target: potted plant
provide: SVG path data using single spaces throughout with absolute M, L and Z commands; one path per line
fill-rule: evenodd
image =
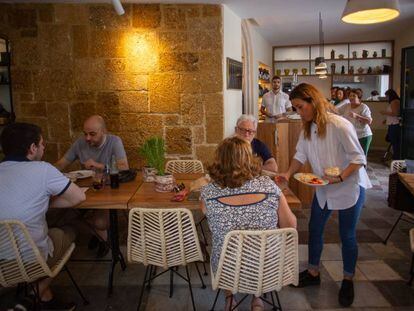
M 149 167 L 145 168 L 144 166 L 144 180 L 147 179 L 147 181 L 155 181 L 155 190 L 159 192 L 168 192 L 172 190 L 174 186 L 174 180 L 173 176 L 169 174 L 165 174 L 165 144 L 164 140 L 160 137 L 151 137 L 143 144 L 139 150 L 140 155 L 145 158 Z

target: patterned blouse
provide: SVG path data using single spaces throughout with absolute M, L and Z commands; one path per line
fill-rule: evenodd
M 267 176 L 260 176 L 256 178 L 248 181 L 239 188 L 221 188 L 213 182 L 206 185 L 201 189 L 201 197 L 205 204 L 207 211 L 206 215 L 210 229 L 212 233 L 212 246 L 211 263 L 213 271 L 216 272 L 218 265 L 222 248 L 226 234 L 231 231 L 236 230 L 261 230 L 276 229 L 278 224 L 278 216 L 277 211 L 279 207 L 279 200 L 281 191 L 273 181 Z M 265 194 L 265 198 L 259 202 L 247 205 L 229 205 L 219 201 L 220 198 L 242 195 L 243 194 Z

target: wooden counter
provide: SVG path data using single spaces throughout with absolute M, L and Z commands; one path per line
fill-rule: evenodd
M 286 172 L 296 151 L 296 146 L 302 127 L 302 120 L 297 120 L 283 119 L 275 123 L 265 122 L 259 122 L 257 132 L 257 138 L 266 144 L 275 158 L 279 168 L 279 172 Z M 313 188 L 302 184 L 292 178 L 289 183 L 289 187 L 293 192 L 301 201 L 303 204 L 307 205 L 311 203 L 313 198 L 314 190 Z M 299 172 L 311 172 L 310 164 L 306 164 Z

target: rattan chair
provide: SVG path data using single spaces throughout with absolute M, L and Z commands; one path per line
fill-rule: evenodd
M 185 174 L 200 173 L 204 173 L 203 163 L 199 160 L 169 160 L 166 164 L 166 172 L 171 174 L 178 173 Z M 204 246 L 208 246 L 208 241 L 206 237 L 203 225 L 206 219 L 205 215 L 197 222 L 196 226 L 200 229 L 203 239 Z M 203 247 L 203 252 L 207 260 L 209 259 L 209 255 L 206 247 Z M 207 275 L 206 267 L 203 261 L 204 274 Z
M 213 290 L 218 290 L 211 310 L 214 310 L 215 305 L 221 289 L 230 291 L 234 294 L 238 293 L 242 293 L 246 294 L 239 302 L 236 306 L 230 306 L 230 310 L 234 310 L 248 295 L 253 295 L 260 298 L 267 303 L 272 305 L 274 310 L 281 310 L 281 304 L 277 293 L 284 286 L 291 284 L 298 285 L 298 240 L 297 231 L 292 228 L 281 229 L 261 231 L 244 231 L 238 230 L 230 232 L 226 235 L 216 273 L 212 275 L 212 284 Z M 271 302 L 261 296 L 266 293 L 270 293 Z M 277 304 L 275 304 L 273 293 L 276 293 Z
M 139 299 L 137 310 L 139 310 L 141 304 L 145 286 L 151 286 L 151 281 L 161 275 L 168 271 L 170 272 L 170 297 L 172 297 L 173 289 L 173 278 L 174 274 L 178 275 L 188 283 L 192 301 L 193 309 L 196 310 L 193 295 L 191 281 L 188 269 L 188 264 L 194 262 L 202 284 L 203 289 L 205 286 L 196 262 L 204 260 L 201 250 L 195 225 L 192 213 L 187 209 L 182 208 L 166 209 L 133 208 L 130 212 L 129 217 L 128 239 L 127 244 L 127 257 L 129 262 L 136 263 L 142 263 L 147 267 Z M 178 266 L 185 266 L 186 273 L 186 277 L 182 276 L 178 271 Z M 164 271 L 156 275 L 156 267 L 162 267 Z
M 53 267 L 49 267 L 40 252 L 38 248 L 32 239 L 27 229 L 23 223 L 17 220 L 0 221 L 0 285 L 4 287 L 12 287 L 24 283 L 30 286 L 35 294 L 35 306 L 38 307 L 40 300 L 38 285 L 37 281 L 46 277 L 54 278 L 61 270 L 65 270 L 85 304 L 89 304 L 73 278 L 66 265 L 75 247 L 73 242 L 64 254 Z
M 396 227 L 400 220 L 413 224 L 414 224 L 414 213 L 409 212 L 405 211 L 402 211 L 397 219 L 389 232 L 383 242 L 385 245 Z M 390 169 L 390 174 L 395 173 L 401 172 L 406 169 L 406 164 L 405 160 L 395 160 L 391 162 Z M 393 185 L 389 185 L 390 188 Z M 396 189 L 392 191 L 396 192 Z M 396 188 L 396 185 L 394 187 Z
M 414 278 L 414 228 L 412 228 L 409 233 L 410 237 L 410 241 L 411 251 L 413 253 L 412 256 L 410 270 L 410 278 L 408 283 L 410 287 L 411 286 Z
M 166 173 L 174 174 L 175 173 L 180 173 L 184 174 L 189 173 L 204 173 L 204 170 L 202 162 L 198 160 L 170 160 L 166 163 L 166 167 L 165 169 Z

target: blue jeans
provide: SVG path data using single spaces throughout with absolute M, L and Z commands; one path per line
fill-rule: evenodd
M 344 276 L 352 276 L 354 275 L 358 254 L 358 249 L 356 237 L 356 227 L 365 199 L 365 189 L 361 187 L 359 197 L 355 205 L 347 209 L 338 211 L 339 215 L 339 228 L 342 245 L 342 255 Z M 315 194 L 311 208 L 311 215 L 309 223 L 309 239 L 308 246 L 309 256 L 308 260 L 309 268 L 312 269 L 318 270 L 323 246 L 323 234 L 325 225 L 333 210 L 328 210 L 327 205 L 321 210 Z

